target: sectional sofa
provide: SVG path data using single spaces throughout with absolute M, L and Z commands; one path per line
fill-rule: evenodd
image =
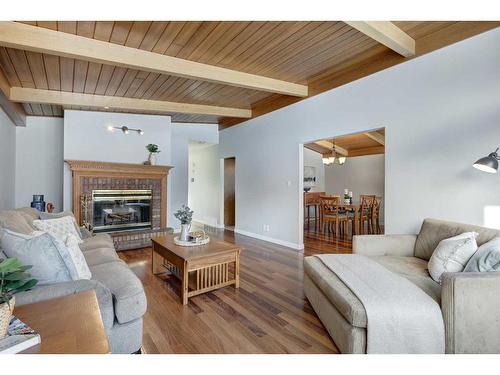
M 427 267 L 428 262 L 434 250 L 441 240 L 472 231 L 479 233 L 476 239 L 478 247 L 500 235 L 500 231 L 472 225 L 429 219 L 425 219 L 418 235 L 369 235 L 353 236 L 353 253 L 368 256 L 389 270 L 406 278 L 426 293 L 440 305 L 444 322 L 446 353 L 500 353 L 500 272 L 471 272 L 445 273 L 440 285 L 430 277 Z M 316 257 L 312 256 L 304 258 L 304 284 L 306 296 L 336 344 L 342 353 L 365 353 L 367 340 L 367 316 L 363 305 L 354 293 L 327 267 Z

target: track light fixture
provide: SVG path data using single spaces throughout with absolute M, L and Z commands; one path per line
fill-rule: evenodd
M 112 132 L 116 129 L 120 130 L 125 134 L 127 135 L 128 134 L 132 131 L 132 132 L 136 132 L 139 135 L 144 135 L 144 131 L 141 129 L 133 129 L 126 126 L 120 126 L 122 127 L 115 126 L 111 126 L 111 125 L 107 127 L 108 131 Z

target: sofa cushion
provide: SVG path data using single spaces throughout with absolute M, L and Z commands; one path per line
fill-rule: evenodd
M 114 249 L 114 246 L 112 238 L 109 235 L 105 234 L 98 234 L 89 238 L 84 238 L 82 243 L 80 243 L 80 247 L 83 252 L 96 249 L 110 247 Z
M 116 261 L 92 266 L 90 267 L 92 274 L 92 279 L 100 282 L 110 290 L 113 296 L 114 310 L 117 321 L 121 324 L 134 320 L 143 316 L 147 307 L 147 302 L 143 287 L 141 282 L 134 273 L 130 270 L 126 264 L 120 261 Z
M 97 265 L 116 261 L 120 260 L 116 252 L 113 248 L 109 247 L 102 247 L 104 248 L 93 249 L 83 252 L 86 261 L 89 267 Z
M 479 246 L 489 241 L 495 237 L 500 236 L 500 230 L 491 229 L 473 225 L 457 223 L 446 221 L 431 219 L 425 219 L 423 223 L 419 234 L 418 234 L 415 246 L 415 256 L 428 261 L 439 243 L 444 239 L 456 236 L 465 232 L 477 232 L 478 234 L 476 241 Z
M 432 298 L 439 304 L 441 300 L 441 286 L 431 278 L 427 268 L 428 266 L 428 262 L 424 260 L 414 257 L 382 256 L 369 257 L 389 270 L 402 276 L 412 282 Z
M 354 326 L 366 329 L 367 321 L 366 313 L 364 307 L 355 294 L 319 259 L 315 257 L 306 257 L 304 260 L 304 271 L 348 322 Z M 413 257 L 383 256 L 373 256 L 372 259 L 386 268 L 390 271 L 396 273 L 412 282 L 440 304 L 441 298 L 441 286 L 432 279 L 427 270 L 427 262 L 421 259 Z

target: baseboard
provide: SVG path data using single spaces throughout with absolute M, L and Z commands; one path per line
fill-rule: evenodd
M 203 225 L 205 225 L 214 228 L 220 229 L 224 229 L 224 225 L 210 223 L 197 219 L 193 219 L 193 222 Z
M 295 250 L 300 251 L 304 250 L 304 245 L 298 245 L 298 244 L 273 238 L 250 232 L 236 228 L 234 230 L 235 234 L 236 233 L 261 240 L 268 242 L 274 243 L 279 245 L 294 249 Z

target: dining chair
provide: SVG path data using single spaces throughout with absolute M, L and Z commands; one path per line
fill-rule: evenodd
M 376 195 L 371 195 L 362 194 L 360 197 L 360 202 L 359 213 L 358 217 L 360 222 L 359 221 L 360 234 L 365 234 L 365 222 L 367 226 L 367 234 L 373 234 L 372 222 L 373 220 L 373 209 L 374 203 L 376 199 Z
M 325 231 L 325 225 L 328 230 L 336 235 L 340 235 L 341 231 L 346 232 L 347 228 L 348 218 L 344 211 L 337 205 L 340 203 L 340 196 L 319 196 L 320 204 L 320 231 Z M 331 228 L 333 223 L 335 225 L 335 229 Z
M 372 209 L 372 227 L 374 231 L 375 234 L 382 234 L 382 232 L 380 224 L 380 209 L 381 207 L 382 197 L 379 196 L 375 198 Z

